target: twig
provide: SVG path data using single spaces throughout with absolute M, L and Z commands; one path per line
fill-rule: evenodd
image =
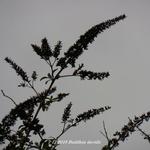
M 139 131 L 144 135 L 146 139 L 150 142 L 150 135 L 146 134 L 141 128 L 140 129 L 138 125 L 135 126 L 138 130 Z M 131 121 L 132 121 L 129 117 L 127 118 Z
M 4 97 L 8 98 L 9 99 L 13 102 L 15 106 L 17 106 L 16 102 L 10 97 L 9 96 L 5 94 L 3 90 L 1 90 L 2 93 Z
M 62 132 L 54 139 L 57 139 L 58 140 L 64 133 L 72 127 L 73 127 L 79 122 L 76 122 L 72 124 L 66 128 L 65 127 L 66 123 L 64 123 Z
M 38 134 L 41 140 L 43 140 L 43 138 L 39 132 Z
M 104 120 L 103 122 L 103 126 L 106 138 L 109 143 L 110 140 L 109 138 L 108 135 L 106 128 Z
M 145 140 L 146 138 L 150 143 L 150 135 L 146 134 L 142 129 L 137 126 L 135 127 L 145 136 Z
M 38 92 L 37 91 L 34 87 L 33 82 L 32 84 L 29 82 L 27 82 L 30 88 L 34 90 L 33 91 L 37 94 L 38 97 Z
M 52 64 L 52 68 L 57 60 L 56 57 Z
M 50 63 L 48 63 L 51 69 L 51 74 L 54 79 L 54 77 L 53 64 L 52 66 L 51 62 L 49 58 L 48 62 Z
M 72 75 L 74 74 L 70 75 L 62 75 L 58 77 L 60 78 L 69 77 L 76 76 L 78 75 Z
M 100 132 L 106 139 L 106 135 L 101 131 Z
M 109 144 L 110 138 L 109 140 L 108 134 L 106 128 L 104 120 L 103 122 L 103 128 L 105 133 L 104 134 L 101 130 L 100 132 L 107 140 Z

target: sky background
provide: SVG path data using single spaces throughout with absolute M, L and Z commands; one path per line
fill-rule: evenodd
M 103 130 L 102 121 L 105 121 L 108 132 L 110 136 L 117 130 L 120 130 L 128 121 L 128 117 L 132 118 L 148 111 L 150 107 L 150 77 L 150 27 L 150 0 L 10 0 L 0 0 L 0 63 L 1 73 L 0 84 L 5 93 L 15 99 L 16 103 L 21 102 L 35 94 L 30 89 L 18 88 L 17 86 L 21 81 L 12 70 L 4 61 L 5 56 L 10 57 L 30 75 L 35 69 L 40 77 L 48 73 L 48 67 L 32 50 L 30 43 L 40 44 L 41 39 L 46 36 L 51 46 L 55 45 L 58 40 L 62 40 L 63 44 L 63 51 L 67 50 L 78 38 L 82 34 L 94 25 L 123 14 L 127 15 L 126 19 L 118 23 L 98 36 L 94 43 L 89 46 L 89 50 L 84 53 L 77 62 L 85 64 L 85 69 L 102 72 L 109 71 L 111 76 L 103 81 L 81 81 L 77 78 L 73 79 L 69 78 L 57 82 L 58 91 L 71 93 L 70 95 L 60 103 L 55 103 L 46 114 L 40 114 L 41 120 L 46 126 L 47 136 L 57 136 L 60 132 L 62 127 L 61 120 L 63 110 L 70 101 L 73 103 L 72 114 L 74 117 L 78 114 L 89 109 L 109 105 L 112 109 L 92 119 L 86 123 L 82 123 L 75 128 L 70 129 L 67 133 L 60 138 L 60 140 L 90 140 L 92 141 L 99 140 L 103 143 L 99 145 L 94 144 L 90 145 L 60 145 L 57 150 L 73 149 L 71 150 L 82 149 L 89 149 L 99 150 L 106 142 L 105 138 L 100 134 L 100 130 Z M 121 143 L 118 150 L 134 149 L 149 150 L 149 143 L 138 133 L 133 133 L 125 143 Z M 0 120 L 6 115 L 10 109 L 14 107 L 12 103 L 0 94 Z M 44 82 L 36 84 L 36 88 L 41 92 L 43 88 Z M 142 126 L 144 130 L 149 131 L 149 122 Z

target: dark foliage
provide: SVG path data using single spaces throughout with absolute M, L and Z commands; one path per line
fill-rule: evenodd
M 62 122 L 66 122 L 69 118 L 71 114 L 70 115 L 72 105 L 71 101 L 67 106 L 64 111 L 64 113 L 62 117 Z
M 84 34 L 80 36 L 79 40 L 77 40 L 75 44 L 69 48 L 67 52 L 63 53 L 66 55 L 64 57 L 59 60 L 57 65 L 63 67 L 67 65 L 68 64 L 69 64 L 73 67 L 75 67 L 75 62 L 78 58 L 83 52 L 83 51 L 88 49 L 88 44 L 92 43 L 97 36 L 97 35 L 101 33 L 105 30 L 109 28 L 113 25 L 117 23 L 117 22 L 126 18 L 126 16 L 124 15 L 120 15 L 120 16 L 106 21 L 94 26 L 90 29 Z
M 58 41 L 53 50 L 45 37 L 41 41 L 41 46 L 37 46 L 36 44 L 31 44 L 34 52 L 42 59 L 46 62 L 50 69 L 46 76 L 40 77 L 40 81 L 46 80 L 44 83 L 48 85 L 47 89 L 44 89 L 43 92 L 38 92 L 34 86 L 34 82 L 38 79 L 36 71 L 34 70 L 29 80 L 26 72 L 19 66 L 6 56 L 5 61 L 9 63 L 16 72 L 22 78 L 23 82 L 18 85 L 19 87 L 30 88 L 34 91 L 36 95 L 18 104 L 17 105 L 12 98 L 8 96 L 2 91 L 3 96 L 10 99 L 15 105 L 15 108 L 11 109 L 8 115 L 5 116 L 0 124 L 0 144 L 5 144 L 6 147 L 2 150 L 27 150 L 31 149 L 48 150 L 55 150 L 58 145 L 57 142 L 61 135 L 71 128 L 76 126 L 82 121 L 86 122 L 86 121 L 103 112 L 110 109 L 110 106 L 107 106 L 96 109 L 92 109 L 87 111 L 80 114 L 75 118 L 71 118 L 71 111 L 72 103 L 70 102 L 64 110 L 62 117 L 63 128 L 61 133 L 56 137 L 46 138 L 44 127 L 44 125 L 40 123 L 40 119 L 38 117 L 40 111 L 47 111 L 53 102 L 59 102 L 63 100 L 70 93 L 58 93 L 54 95 L 54 92 L 56 92 L 56 88 L 54 87 L 55 81 L 63 77 L 77 76 L 82 79 L 95 80 L 95 79 L 102 80 L 109 76 L 109 72 L 97 72 L 82 70 L 84 65 L 82 64 L 72 70 L 71 67 L 72 74 L 62 75 L 62 72 L 71 65 L 72 67 L 76 67 L 76 61 L 83 52 L 83 51 L 88 49 L 88 45 L 93 42 L 97 35 L 114 25 L 121 20 L 125 19 L 126 15 L 119 15 L 121 16 L 106 21 L 94 26 L 82 35 L 80 37 L 64 54 L 61 58 L 60 54 L 62 50 L 62 42 Z M 19 119 L 22 123 L 15 132 L 13 129 Z M 31 136 L 35 136 L 41 139 L 38 141 L 34 141 Z M 6 146 L 6 140 L 9 141 Z
M 37 75 L 36 71 L 33 71 L 31 78 L 35 81 L 37 79 Z
M 24 80 L 22 81 L 27 81 L 28 83 L 29 79 L 26 72 L 19 66 L 9 58 L 7 57 L 6 56 L 5 60 L 8 64 L 9 63 L 19 76 L 22 76 L 20 77 Z
M 141 125 L 142 125 L 145 120 L 146 122 L 149 121 L 150 117 L 150 112 L 146 112 L 148 113 L 143 114 L 140 116 L 139 117 L 135 116 L 135 117 L 132 121 L 129 117 L 129 121 L 126 126 L 125 124 L 124 127 L 120 130 L 122 131 L 118 131 L 114 134 L 114 138 L 110 139 L 108 137 L 108 144 L 103 147 L 103 150 L 111 150 L 118 146 L 119 146 L 119 142 L 121 141 L 123 142 L 134 132 L 138 130 L 139 131 L 144 135 L 144 139 L 148 140 L 149 144 L 150 142 L 150 135 L 147 134 L 139 128 L 140 126 Z
M 49 57 L 53 56 L 52 55 L 52 51 L 50 47 L 46 38 L 42 39 L 41 43 L 42 41 L 41 50 L 43 55 L 46 60 L 50 58 Z
M 31 45 L 33 49 L 36 53 L 37 55 L 41 56 L 41 60 L 42 59 L 48 60 L 52 55 L 52 51 L 48 43 L 46 38 L 45 38 L 41 40 L 42 44 L 41 47 L 38 46 L 34 44 L 31 44 Z
M 40 93 L 39 94 L 38 96 L 34 96 L 19 104 L 13 109 L 11 110 L 9 114 L 4 117 L 1 124 L 0 129 L 1 130 L 3 131 L 1 135 L 1 131 L 0 134 L 0 142 L 3 142 L 5 138 L 7 138 L 9 133 L 11 132 L 10 127 L 15 125 L 15 123 L 17 120 L 17 118 L 19 118 L 23 121 L 25 122 L 23 123 L 27 122 L 31 122 L 33 118 L 33 114 L 35 106 L 39 106 L 37 105 L 42 102 L 42 105 L 48 95 L 53 94 L 51 93 L 55 92 L 56 88 L 52 88 L 52 89 L 48 91 L 49 90 L 46 90 Z M 4 131 L 5 135 L 3 133 Z M 52 101 L 51 102 L 52 104 Z
M 94 80 L 98 79 L 99 80 L 103 80 L 104 78 L 108 78 L 109 74 L 110 76 L 109 72 L 105 72 L 99 73 L 85 70 L 82 70 L 77 73 L 81 78 L 82 79 L 86 79 L 90 80 L 94 79 Z
M 82 121 L 86 122 L 88 120 L 101 113 L 102 113 L 107 110 L 111 108 L 110 106 L 104 106 L 106 107 L 102 107 L 97 109 L 88 110 L 88 111 L 78 115 L 75 120 L 76 120 L 77 124 L 78 123 Z
M 59 93 L 57 99 L 57 101 L 60 101 L 64 98 L 70 94 L 68 93 Z
M 53 56 L 56 58 L 58 58 L 59 54 L 60 56 L 60 51 L 62 48 L 62 42 L 60 41 L 59 40 L 55 46 L 53 53 Z

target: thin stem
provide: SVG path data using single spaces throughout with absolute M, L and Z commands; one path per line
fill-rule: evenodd
M 101 131 L 100 132 L 106 139 L 106 135 Z
M 36 89 L 34 88 L 33 83 L 32 85 L 29 81 L 28 83 L 29 85 L 38 96 L 38 93 Z
M 41 102 L 37 110 L 33 119 L 33 121 L 34 121 L 39 113 L 39 112 L 42 107 L 42 102 Z M 52 81 L 48 89 L 48 92 L 50 90 L 55 81 L 55 79 L 53 80 Z
M 78 75 L 61 75 L 63 76 L 59 76 L 59 78 L 69 77 L 76 76 Z
M 137 126 L 136 127 L 146 138 L 150 143 L 150 136 L 143 131 L 142 129 Z
M 106 138 L 109 144 L 110 138 L 109 140 L 108 134 L 106 128 L 104 120 L 103 122 L 103 126 Z
M 150 143 L 150 135 L 146 134 L 140 127 L 139 129 L 139 126 L 135 124 L 135 126 L 146 138 Z M 127 118 L 131 121 L 132 121 L 129 117 Z
M 53 65 L 51 63 L 50 59 L 48 60 L 49 64 L 49 65 L 51 69 L 51 74 L 53 78 L 54 76 Z
M 39 132 L 38 134 L 41 140 L 43 140 L 43 138 Z
M 63 127 L 62 131 L 66 130 L 65 129 L 66 122 L 65 121 Z
M 57 60 L 57 59 L 56 57 L 53 63 L 52 62 L 52 67 L 53 67 L 55 63 Z
M 16 102 L 10 97 L 9 96 L 5 94 L 3 90 L 1 90 L 2 93 L 4 97 L 8 98 L 9 99 L 13 102 L 15 106 L 17 106 Z
M 55 81 L 58 77 L 61 72 L 62 72 L 64 68 L 61 68 L 60 70 L 52 81 L 48 89 L 49 92 L 52 87 Z M 36 112 L 34 117 L 33 118 L 31 122 L 33 122 L 37 117 L 42 107 L 42 102 L 41 102 Z M 28 137 L 31 131 L 30 129 L 26 135 L 26 137 Z M 22 147 L 23 148 L 25 143 L 24 143 Z M 32 87 L 32 86 L 30 83 L 31 87 Z M 34 90 L 34 87 L 33 88 Z M 38 93 L 37 92 L 37 94 L 38 94 Z
M 50 67 L 50 62 L 49 64 L 50 60 L 49 61 L 49 62 L 45 60 L 45 59 L 42 55 L 42 60 L 43 58 Z
M 77 126 L 75 125 L 79 122 L 77 122 L 73 123 L 73 124 L 66 128 L 65 127 L 66 123 L 64 124 L 62 132 L 55 138 L 56 141 L 68 130 L 72 127 L 75 126 Z M 54 145 L 54 147 L 52 147 L 52 149 L 53 150 L 53 148 L 54 148 L 58 145 Z
M 63 128 L 62 132 L 56 137 L 56 140 L 58 140 L 58 138 L 59 138 L 68 130 L 72 127 L 76 125 L 78 122 L 76 122 L 72 124 L 66 128 Z M 66 125 L 66 124 L 65 123 L 65 125 Z
M 32 84 L 31 84 L 34 88 L 34 80 L 32 80 Z
M 28 150 L 32 149 L 33 148 L 40 150 L 39 149 L 39 147 L 37 146 L 31 145 L 33 146 L 28 145 L 26 146 L 28 146 L 27 149 Z

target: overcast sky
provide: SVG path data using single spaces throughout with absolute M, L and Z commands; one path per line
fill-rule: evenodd
M 30 43 L 39 44 L 42 38 L 47 37 L 51 46 L 55 45 L 58 40 L 62 40 L 64 51 L 74 43 L 78 38 L 82 34 L 92 26 L 125 13 L 128 17 L 123 21 L 121 21 L 103 33 L 99 35 L 93 44 L 89 46 L 89 50 L 82 55 L 79 62 L 85 64 L 85 68 L 95 71 L 109 71 L 111 76 L 103 81 L 80 81 L 80 79 L 63 79 L 65 81 L 57 82 L 58 90 L 65 92 L 69 92 L 70 96 L 60 103 L 54 104 L 46 114 L 40 114 L 42 120 L 46 125 L 47 136 L 56 136 L 60 133 L 62 125 L 60 122 L 63 111 L 67 104 L 71 101 L 73 102 L 72 114 L 74 117 L 78 114 L 91 108 L 96 108 L 107 105 L 109 105 L 113 108 L 109 111 L 92 119 L 86 123 L 81 123 L 78 127 L 70 129 L 60 140 L 100 140 L 102 143 L 98 145 L 94 144 L 90 145 L 60 145 L 58 149 L 64 150 L 69 149 L 75 150 L 78 149 L 89 149 L 99 150 L 106 142 L 104 138 L 99 131 L 103 130 L 102 121 L 104 120 L 110 136 L 117 130 L 120 130 L 128 121 L 128 117 L 132 118 L 148 111 L 150 107 L 150 58 L 150 8 L 150 0 L 0 0 L 0 62 L 1 74 L 0 83 L 1 87 L 7 94 L 15 99 L 17 103 L 22 101 L 35 94 L 29 89 L 16 88 L 21 81 L 7 64 L 3 60 L 6 56 L 10 57 L 30 74 L 36 69 L 40 77 L 48 72 L 48 67 L 32 50 Z M 149 146 L 148 142 L 144 140 L 140 133 L 135 133 L 129 137 L 127 142 L 120 144 L 119 150 L 134 149 L 139 149 L 148 150 Z M 0 94 L 0 120 L 4 117 L 10 109 L 14 107 L 13 104 L 6 99 Z M 142 127 L 146 130 L 150 131 L 148 122 Z M 40 92 L 42 86 L 38 88 L 38 82 L 36 86 Z

